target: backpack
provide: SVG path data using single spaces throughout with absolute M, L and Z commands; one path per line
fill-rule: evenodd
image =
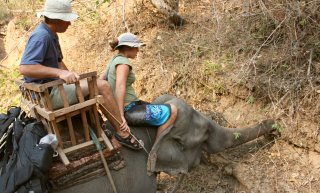
M 4 156 L 0 161 L 2 162 L 0 170 L 0 193 L 27 193 L 31 192 L 38 193 L 44 193 L 48 192 L 48 171 L 52 162 L 53 150 L 50 144 L 38 144 L 41 138 L 48 134 L 47 133 L 42 123 L 38 122 L 31 118 L 26 117 L 23 111 L 6 130 L 7 144 L 5 144 L 6 148 L 4 152 Z M 11 108 L 8 112 L 10 112 Z
M 3 163 L 7 161 L 9 156 L 12 153 L 9 151 L 12 151 L 12 145 L 11 141 L 12 137 L 12 130 L 14 121 L 18 118 L 21 112 L 21 108 L 19 107 L 13 107 L 9 109 L 6 114 L 0 114 L 0 176 L 1 174 L 1 169 L 3 165 Z

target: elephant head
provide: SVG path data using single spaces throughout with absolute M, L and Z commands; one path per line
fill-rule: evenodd
M 171 174 L 183 174 L 189 172 L 191 168 L 199 164 L 202 151 L 205 151 L 209 153 L 216 153 L 224 150 L 228 148 L 236 146 L 254 139 L 273 130 L 272 126 L 275 122 L 272 120 L 266 120 L 252 127 L 240 129 L 222 127 L 191 107 L 182 100 L 169 95 L 162 95 L 153 102 L 155 104 L 168 103 L 176 105 L 178 112 L 177 118 L 173 126 L 165 130 L 158 138 L 155 142 L 150 152 L 148 160 L 148 172 L 150 173 L 162 171 Z

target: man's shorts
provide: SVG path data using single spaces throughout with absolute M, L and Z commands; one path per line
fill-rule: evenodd
M 60 95 L 60 91 L 59 91 L 58 87 L 53 87 L 50 93 L 50 95 L 53 107 L 54 110 L 59 109 L 63 107 L 64 107 L 64 105 Z M 64 89 L 64 90 L 69 102 L 69 105 L 72 105 L 79 102 L 78 101 L 76 94 L 76 88 L 74 84 L 69 84 L 71 85 L 65 84 L 63 85 Z

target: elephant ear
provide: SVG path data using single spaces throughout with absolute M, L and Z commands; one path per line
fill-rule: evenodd
M 182 144 L 180 144 L 178 139 L 174 139 L 170 134 L 171 129 L 172 131 L 173 125 L 167 129 L 159 136 L 149 154 L 147 169 L 148 167 L 148 174 L 150 175 L 155 172 L 165 172 L 173 175 L 181 173 L 188 173 L 188 164 L 186 161 L 186 157 L 183 151 L 184 148 Z
M 159 171 L 171 174 L 187 173 L 191 168 L 200 162 L 201 149 L 204 143 L 208 138 L 209 123 L 208 119 L 181 100 L 169 95 L 162 95 L 154 102 L 159 103 L 164 102 L 167 104 L 174 104 L 178 110 L 178 114 L 173 126 L 164 130 L 155 142 L 150 152 L 148 160 L 148 173 L 159 172 Z

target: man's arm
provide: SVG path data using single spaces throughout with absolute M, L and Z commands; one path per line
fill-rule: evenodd
M 59 68 L 64 70 L 68 70 L 68 69 L 64 62 L 62 61 L 60 62 L 59 63 Z
M 27 65 L 22 65 L 24 64 L 20 65 L 20 73 L 25 76 L 36 78 L 59 78 L 64 80 L 67 84 L 72 83 L 73 83 L 79 80 L 79 75 L 76 74 L 76 73 L 66 70 L 55 68 L 47 67 L 43 65 L 39 64 Z

